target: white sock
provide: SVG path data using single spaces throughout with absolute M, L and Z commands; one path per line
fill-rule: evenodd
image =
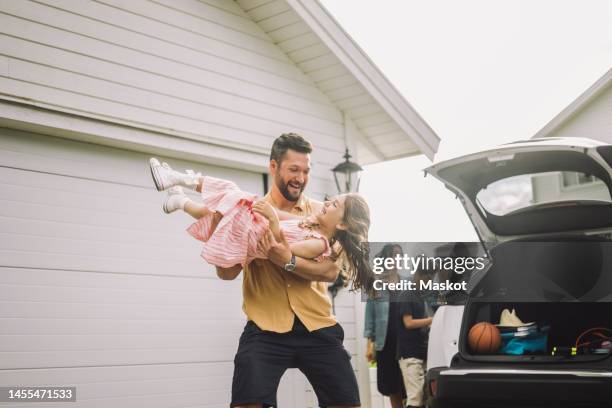
M 179 206 L 180 209 L 184 211 L 186 203 L 191 201 L 190 198 L 184 195 L 180 197 L 178 202 Z
M 196 173 L 192 170 L 185 170 L 185 173 L 176 173 L 181 174 L 179 178 L 181 182 L 180 184 L 184 187 L 194 190 L 196 189 L 199 183 L 203 178 L 201 173 Z
M 174 186 L 169 192 L 171 193 L 168 195 L 164 204 L 164 209 L 172 212 L 176 210 L 180 209 L 184 211 L 185 209 L 186 203 L 190 201 L 189 197 L 181 192 L 172 192 L 172 189 L 177 189 Z

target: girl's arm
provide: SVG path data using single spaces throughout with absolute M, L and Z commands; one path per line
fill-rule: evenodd
M 312 259 L 320 255 L 325 251 L 326 247 L 325 242 L 321 239 L 308 239 L 290 244 L 289 245 L 290 249 L 293 255 L 303 258 Z
M 302 241 L 293 243 L 288 246 L 293 255 L 303 258 L 312 259 L 322 254 L 326 249 L 326 243 L 321 239 L 309 239 Z M 253 211 L 267 218 L 269 222 L 269 228 L 277 241 L 281 241 L 280 233 L 279 214 L 284 212 L 275 209 L 268 203 L 264 201 L 259 201 L 252 205 Z M 294 215 L 287 213 L 283 213 L 294 217 Z
M 276 240 L 280 240 L 280 230 L 279 217 L 276 210 L 272 206 L 272 205 L 264 201 L 259 201 L 254 203 L 252 207 L 253 211 L 267 218 L 269 222 L 269 227 L 273 234 Z

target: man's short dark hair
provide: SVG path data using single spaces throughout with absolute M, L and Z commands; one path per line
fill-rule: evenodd
M 270 160 L 275 160 L 279 166 L 287 150 L 293 150 L 301 153 L 308 154 L 312 152 L 312 144 L 300 135 L 295 133 L 284 133 L 275 140 L 272 146 L 270 156 Z

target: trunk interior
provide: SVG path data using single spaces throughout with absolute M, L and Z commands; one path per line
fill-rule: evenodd
M 470 303 L 465 317 L 463 338 L 467 340 L 469 329 L 475 324 L 479 322 L 499 323 L 501 314 L 504 309 L 515 310 L 518 317 L 525 323 L 534 322 L 538 329 L 549 327 L 548 330 L 538 335 L 544 346 L 535 351 L 528 350 L 518 355 L 512 355 L 505 352 L 503 347 L 495 353 L 487 354 L 476 354 L 470 348 L 467 341 L 462 342 L 462 352 L 473 358 L 481 358 L 485 360 L 524 361 L 594 361 L 609 358 L 611 350 L 603 351 L 594 340 L 602 338 L 591 333 L 582 337 L 580 344 L 593 341 L 590 346 L 584 346 L 579 348 L 574 356 L 571 352 L 571 348 L 576 346 L 576 342 L 580 335 L 591 328 L 605 328 L 612 329 L 612 302 L 544 302 L 476 301 Z M 595 330 L 596 333 L 612 336 L 611 331 Z M 593 349 L 601 349 L 596 354 Z M 557 346 L 556 355 L 552 352 Z M 519 337 L 518 342 L 525 340 Z
M 544 362 L 582 362 L 605 360 L 611 361 L 612 349 L 606 341 L 612 341 L 612 242 L 595 239 L 584 239 L 568 238 L 550 242 L 510 242 L 494 249 L 491 254 L 493 265 L 473 289 L 466 305 L 459 348 L 464 358 L 474 361 Z M 503 309 L 516 312 L 516 316 L 524 323 L 535 323 L 528 328 L 498 327 L 502 337 L 502 346 L 495 351 L 483 352 L 470 346 L 468 337 L 470 329 L 479 322 L 487 322 L 498 326 Z M 596 329 L 584 334 L 588 329 Z M 520 333 L 524 329 L 528 334 Z

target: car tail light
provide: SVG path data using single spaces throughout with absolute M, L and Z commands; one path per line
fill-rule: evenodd
M 429 383 L 429 389 L 431 396 L 435 397 L 437 392 L 437 381 L 436 379 L 432 379 Z

